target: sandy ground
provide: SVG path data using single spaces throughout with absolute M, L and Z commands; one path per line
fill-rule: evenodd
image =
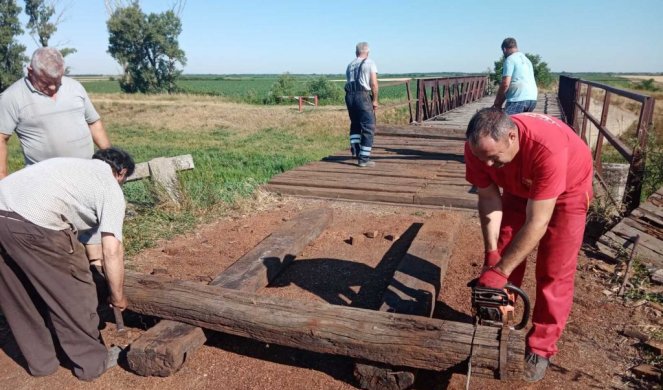
M 382 293 L 401 257 L 409 245 L 408 230 L 417 223 L 460 228 L 453 255 L 436 308 L 435 317 L 470 322 L 470 295 L 465 283 L 478 274 L 483 248 L 477 216 L 470 212 L 444 212 L 428 209 L 288 198 L 274 198 L 257 211 L 244 214 L 237 213 L 201 227 L 195 232 L 162 242 L 131 260 L 130 267 L 144 273 L 160 267 L 173 277 L 205 283 L 253 247 L 282 223 L 305 209 L 326 207 L 334 210 L 333 222 L 271 285 L 258 293 L 294 300 L 313 300 L 371 309 L 379 306 Z M 168 378 L 140 377 L 129 371 L 125 364 L 114 368 L 92 383 L 79 382 L 65 364 L 52 376 L 36 378 L 29 375 L 6 324 L 0 319 L 0 388 L 14 390 L 31 389 L 354 389 L 357 385 L 352 375 L 353 361 L 345 357 L 325 355 L 272 345 L 217 333 L 174 375 Z M 559 344 L 560 352 L 553 360 L 547 376 L 541 383 L 528 386 L 518 381 L 507 383 L 491 380 L 472 379 L 472 388 L 516 389 L 625 388 L 633 381 L 628 370 L 641 359 L 635 341 L 620 334 L 625 325 L 660 322 L 660 316 L 646 305 L 630 306 L 605 294 L 604 275 L 597 267 L 602 262 L 582 255 L 579 260 L 574 308 L 568 325 Z M 453 373 L 420 372 L 415 389 L 465 388 L 465 377 L 461 371 Z M 127 335 L 118 338 L 113 323 L 105 323 L 102 333 L 107 344 L 125 344 L 138 337 L 152 322 L 142 317 L 126 314 Z M 348 245 L 347 239 L 371 230 L 380 231 L 379 237 L 364 240 L 358 245 Z M 533 267 L 529 267 L 524 288 L 533 298 L 532 279 Z M 395 241 L 384 239 L 388 233 L 402 238 Z

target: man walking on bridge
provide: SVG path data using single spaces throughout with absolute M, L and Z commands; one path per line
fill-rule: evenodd
M 592 158 L 589 148 L 567 125 L 555 118 L 540 114 L 528 113 L 510 116 L 496 108 L 484 108 L 472 117 L 467 129 L 465 149 L 466 179 L 478 188 L 478 207 L 485 248 L 484 269 L 478 281 L 479 285 L 495 288 L 504 288 L 508 280 L 519 287 L 523 279 L 527 256 L 538 245 L 535 276 L 536 282 L 536 299 L 532 320 L 533 325 L 527 336 L 524 379 L 535 383 L 543 378 L 551 357 L 558 351 L 556 344 L 561 335 L 571 310 L 578 252 L 582 243 L 587 211 L 592 194 Z
M 501 46 L 504 56 L 502 79 L 494 103 L 494 107 L 501 109 L 504 102 L 506 100 L 505 112 L 510 115 L 526 112 L 532 112 L 536 107 L 538 92 L 531 61 L 522 53 L 518 51 L 517 43 L 515 39 L 509 37 L 504 40 Z
M 368 58 L 370 48 L 366 42 L 361 42 L 356 45 L 356 58 L 347 66 L 346 75 L 347 82 L 345 86 L 346 95 L 345 100 L 351 121 L 350 132 L 350 143 L 352 155 L 357 158 L 359 167 L 368 167 L 376 165 L 370 158 L 375 128 L 375 112 L 378 106 L 378 92 L 377 69 L 375 62 Z

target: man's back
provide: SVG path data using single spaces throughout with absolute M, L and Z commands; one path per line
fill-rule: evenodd
M 377 68 L 375 63 L 372 59 L 368 58 L 360 58 L 358 57 L 351 62 L 348 66 L 346 70 L 346 79 L 348 83 L 355 81 L 355 76 L 357 74 L 361 65 L 361 71 L 359 74 L 358 80 L 360 84 L 365 90 L 371 91 L 370 82 L 371 73 L 377 73 Z
M 99 232 L 111 232 L 121 241 L 125 206 L 124 196 L 119 184 L 113 175 L 110 165 L 103 161 L 94 159 L 54 158 L 27 167 L 8 176 L 0 181 L 0 209 L 15 212 L 34 224 L 48 229 L 63 230 L 72 226 L 81 232 L 99 226 Z
M 92 138 L 88 124 L 97 121 L 99 117 L 82 85 L 73 79 L 63 77 L 61 85 L 54 99 L 38 92 L 27 78 L 23 78 L 12 85 L 0 95 L 0 133 L 10 135 L 15 132 L 20 139 L 25 158 L 26 166 L 53 157 L 67 157 L 90 158 L 94 152 Z
M 531 100 L 537 100 L 537 96 L 538 92 L 534 75 L 533 66 L 530 60 L 522 52 L 516 52 L 509 55 L 504 61 L 503 76 L 507 76 L 511 77 L 511 82 L 506 93 L 506 101 L 511 102 Z

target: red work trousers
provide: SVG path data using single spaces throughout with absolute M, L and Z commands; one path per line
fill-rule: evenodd
M 579 250 L 582 244 L 587 212 L 592 193 L 590 189 L 583 192 L 559 197 L 545 234 L 539 243 L 537 255 L 535 276 L 536 282 L 536 299 L 532 317 L 533 326 L 527 336 L 527 346 L 532 352 L 547 358 L 557 353 L 557 343 L 565 326 L 572 307 L 574 290 L 574 280 Z M 503 214 L 497 250 L 502 253 L 525 222 L 527 200 L 505 192 L 502 197 Z M 526 260 L 509 275 L 509 281 L 520 287 L 524 276 L 526 265 Z

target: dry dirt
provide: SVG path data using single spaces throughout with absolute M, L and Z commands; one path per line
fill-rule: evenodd
M 164 242 L 132 259 L 129 266 L 145 273 L 157 268 L 165 269 L 171 276 L 205 283 L 248 251 L 282 223 L 304 209 L 326 207 L 333 208 L 334 220 L 327 230 L 298 257 L 270 288 L 263 289 L 260 293 L 290 299 L 313 300 L 373 309 L 379 306 L 381 294 L 411 238 L 407 231 L 415 223 L 456 225 L 460 229 L 451 262 L 438 301 L 436 317 L 470 322 L 470 290 L 464 285 L 479 272 L 478 261 L 482 255 L 482 242 L 477 216 L 469 212 L 448 212 L 414 208 L 340 202 L 284 198 L 271 200 L 258 211 L 234 214 L 202 227 L 195 232 Z M 115 367 L 91 384 L 78 381 L 65 366 L 49 377 L 33 378 L 27 372 L 6 324 L 0 322 L 0 388 L 7 389 L 240 389 L 354 389 L 357 385 L 352 376 L 353 362 L 347 358 L 307 352 L 220 334 L 215 336 L 189 360 L 179 372 L 169 378 L 141 377 L 129 372 L 125 364 Z M 594 268 L 601 262 L 582 255 L 580 259 L 573 313 L 559 345 L 561 351 L 554 359 L 546 377 L 541 383 L 527 386 L 522 382 L 504 383 L 494 380 L 473 379 L 472 388 L 514 389 L 623 388 L 630 382 L 629 369 L 639 357 L 634 340 L 620 334 L 626 324 L 642 324 L 657 321 L 656 312 L 646 305 L 628 306 L 604 294 L 603 274 Z M 463 373 L 440 373 L 422 372 L 416 384 L 417 389 L 465 388 Z M 139 336 L 150 323 L 146 319 L 127 314 L 125 318 L 130 331 L 122 337 L 117 337 L 113 323 L 106 323 L 102 333 L 107 344 L 124 344 Z M 346 242 L 347 238 L 377 229 L 380 233 L 374 240 L 367 238 L 354 246 Z M 530 265 L 524 288 L 532 296 L 532 268 Z M 401 238 L 395 241 L 384 239 L 389 233 Z

